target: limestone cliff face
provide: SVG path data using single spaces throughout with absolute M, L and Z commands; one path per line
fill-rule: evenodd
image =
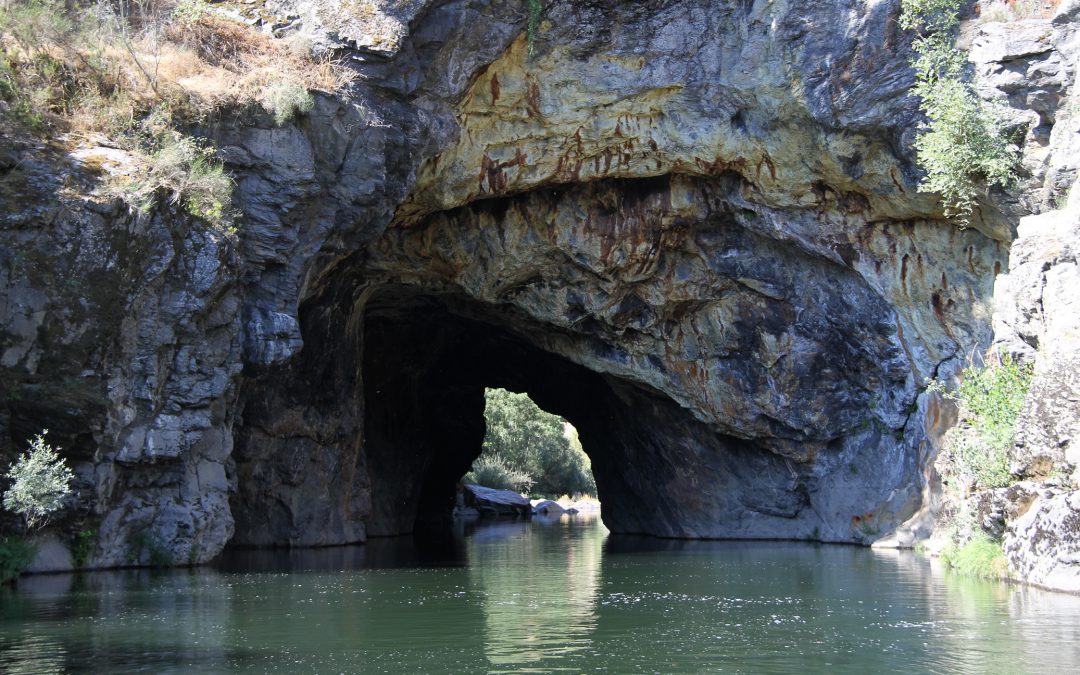
M 270 3 L 300 17 L 319 45 L 343 50 L 363 77 L 343 97 L 319 97 L 310 115 L 280 128 L 254 111 L 207 128 L 236 179 L 242 226 L 231 239 L 165 210 L 139 218 L 86 197 L 93 185 L 14 211 L 1 232 L 8 262 L 0 287 L 5 451 L 44 426 L 80 465 L 82 512 L 101 532 L 92 564 L 125 564 L 164 547 L 177 562 L 206 560 L 226 545 L 339 544 L 411 529 L 418 520 L 447 513 L 457 481 L 480 450 L 484 386 L 520 389 L 579 427 L 612 531 L 687 537 L 773 537 L 908 544 L 924 524 L 902 524 L 925 506 L 938 411 L 922 393 L 926 378 L 955 373 L 969 353 L 989 344 L 993 277 L 1006 268 L 1012 214 L 1027 207 L 1003 194 L 986 202 L 966 231 L 942 220 L 934 198 L 918 192 L 911 145 L 917 118 L 907 37 L 897 30 L 898 1 L 746 2 L 675 0 L 546 3 L 539 31 L 526 36 L 524 2 L 375 3 L 377 22 L 366 25 L 337 2 Z M 1056 198 L 1071 169 L 1052 149 L 1027 159 L 1050 167 L 1036 177 L 1046 199 Z M 57 176 L 79 158 L 24 147 L 17 152 Z M 49 195 L 49 182 L 24 171 L 20 191 Z M 1037 133 L 1057 134 L 1052 104 Z M 1071 91 L 1070 70 L 1053 96 Z M 1060 53 L 1052 40 L 1040 59 Z

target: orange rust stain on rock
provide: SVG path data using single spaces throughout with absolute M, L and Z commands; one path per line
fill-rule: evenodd
M 514 166 L 521 167 L 525 165 L 527 160 L 527 155 L 517 148 L 513 159 L 502 162 L 492 159 L 486 152 L 482 158 L 479 179 L 479 189 L 481 193 L 485 193 L 485 181 L 487 193 L 497 193 L 505 191 L 507 184 L 506 168 Z
M 776 180 L 776 168 L 771 158 L 767 153 L 763 153 L 760 160 L 758 161 L 756 169 L 758 176 L 760 179 L 762 163 L 766 166 L 772 179 Z
M 490 81 L 490 88 L 492 103 L 493 105 L 497 102 L 501 92 L 500 84 L 497 73 L 494 73 Z
M 895 169 L 890 168 L 889 172 L 890 178 L 894 184 L 902 194 L 906 194 L 906 193 L 901 184 L 897 180 L 895 174 Z
M 527 84 L 525 100 L 528 116 L 533 117 L 540 117 L 540 89 L 538 83 L 531 81 Z
M 746 168 L 746 163 L 744 158 L 738 158 L 732 161 L 727 161 L 718 157 L 710 162 L 698 157 L 694 157 L 694 162 L 700 172 L 705 175 L 715 175 L 728 170 L 732 170 L 742 173 Z
M 931 304 L 935 315 L 940 321 L 944 321 L 944 313 L 948 307 L 943 303 L 940 289 L 932 292 L 931 300 Z
M 613 252 L 622 251 L 628 256 L 619 263 L 625 266 L 636 264 L 643 270 L 655 263 L 661 249 L 662 230 L 665 217 L 671 210 L 670 186 L 657 184 L 652 188 L 636 195 L 620 195 L 616 194 L 602 195 L 590 210 L 586 218 L 586 229 L 598 236 L 601 260 L 611 265 Z

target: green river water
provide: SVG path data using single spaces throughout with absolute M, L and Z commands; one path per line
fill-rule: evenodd
M 364 546 L 285 552 L 235 552 L 208 569 L 156 571 L 124 571 L 24 577 L 16 589 L 0 589 L 0 673 L 98 672 L 102 673 L 245 672 L 408 673 L 554 672 L 651 673 L 1069 673 L 1080 672 L 1080 597 L 960 578 L 933 569 L 917 555 L 849 547 L 772 542 L 687 542 L 609 536 L 598 521 L 566 520 L 463 525 L 441 538 L 376 540 Z

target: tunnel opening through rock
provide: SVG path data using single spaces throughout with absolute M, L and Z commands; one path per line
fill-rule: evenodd
M 367 525 L 370 537 L 411 531 L 416 525 L 446 519 L 453 509 L 459 483 L 482 452 L 485 430 L 485 391 L 489 388 L 527 394 L 541 409 L 566 420 L 580 430 L 582 446 L 588 448 L 592 437 L 603 425 L 601 400 L 612 396 L 606 378 L 536 346 L 498 318 L 490 308 L 455 295 L 430 295 L 399 286 L 376 292 L 367 303 L 363 332 L 363 385 L 365 404 L 364 437 L 371 488 L 372 513 Z M 617 486 L 615 476 L 596 477 L 598 491 Z
M 758 231 L 718 195 L 731 186 L 690 181 L 617 181 L 483 201 L 388 230 L 373 249 L 340 259 L 314 276 L 298 315 L 304 346 L 295 356 L 250 377 L 234 453 L 238 486 L 230 503 L 236 520 L 235 545 L 322 545 L 411 532 L 420 524 L 447 520 L 459 482 L 483 448 L 485 388 L 497 387 L 528 394 L 540 407 L 573 423 L 592 464 L 605 524 L 611 531 L 688 538 L 767 538 L 862 541 L 909 516 L 918 496 L 916 435 L 904 436 L 914 394 L 896 320 L 871 284 L 839 262 Z M 657 301 L 656 286 L 687 296 L 687 302 Z
M 376 292 L 367 302 L 363 323 L 364 440 L 371 499 L 367 535 L 378 536 L 410 532 L 418 525 L 446 519 L 454 504 L 458 481 L 480 454 L 484 435 L 484 390 L 491 386 L 526 393 L 543 409 L 568 420 L 578 431 L 583 448 L 591 458 L 598 498 L 604 505 L 604 523 L 611 531 L 681 537 L 718 536 L 710 527 L 750 511 L 762 517 L 790 521 L 807 512 L 809 487 L 788 461 L 746 440 L 731 437 L 700 421 L 669 398 L 647 386 L 591 370 L 540 346 L 555 329 L 530 326 L 504 310 L 454 294 L 431 294 L 396 285 Z

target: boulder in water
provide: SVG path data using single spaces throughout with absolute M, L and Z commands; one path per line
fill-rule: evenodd
M 465 505 L 475 508 L 483 515 L 500 515 L 521 516 L 530 514 L 533 510 L 530 500 L 513 491 L 488 488 L 477 485 L 464 485 L 464 497 Z
M 539 500 L 533 500 L 532 505 L 532 513 L 536 515 L 551 516 L 559 516 L 568 512 L 563 506 L 555 501 L 543 499 Z

